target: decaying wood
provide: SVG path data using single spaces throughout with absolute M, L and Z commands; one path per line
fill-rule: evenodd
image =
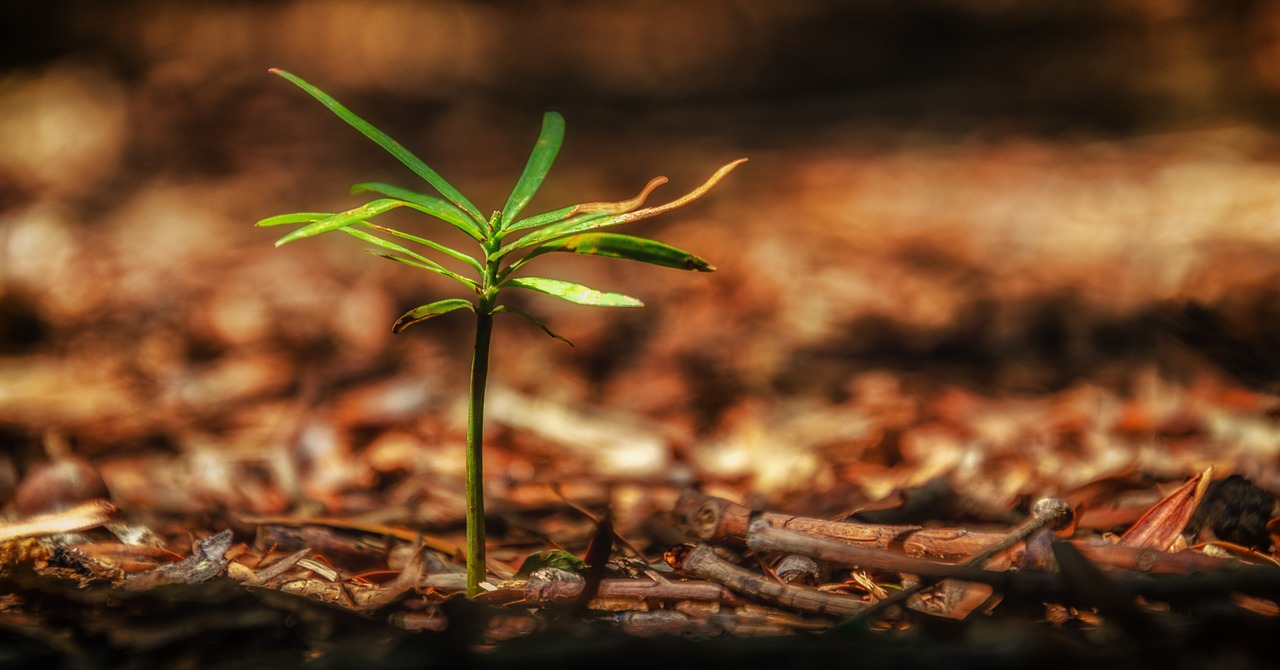
M 699 540 L 721 544 L 744 545 L 754 512 L 749 508 L 722 498 L 686 491 L 677 501 L 675 513 Z M 909 533 L 922 530 L 920 526 L 866 524 L 847 522 L 838 522 L 759 511 L 758 516 L 770 525 L 808 534 L 814 534 L 837 538 L 856 545 L 886 547 Z
M 776 603 L 781 606 L 813 614 L 842 618 L 854 615 L 867 608 L 868 604 L 861 599 L 841 594 L 825 592 L 810 588 L 785 584 L 745 569 L 716 556 L 714 547 L 704 544 L 698 544 L 684 557 L 680 568 L 689 574 L 722 584 L 737 592 L 751 594 L 755 597 Z
M 420 580 L 425 562 L 425 553 L 429 547 L 425 544 L 420 544 L 394 580 L 378 589 L 375 595 L 365 602 L 352 608 L 358 611 L 367 611 L 377 609 L 397 601 L 416 587 Z
M 963 563 L 964 567 L 979 568 L 990 559 L 1018 544 L 1025 542 L 1031 535 L 1062 528 L 1070 524 L 1073 517 L 1070 504 L 1060 498 L 1046 497 L 1036 502 L 1032 508 L 1032 516 L 1009 531 L 1004 537 L 971 556 Z M 877 603 L 865 614 L 868 618 L 874 616 L 877 610 L 882 611 L 913 598 L 919 599 L 916 595 L 940 585 L 934 580 L 922 580 Z M 966 590 L 957 585 L 944 589 L 943 611 L 952 611 L 951 602 L 959 602 L 959 598 L 951 597 Z M 990 594 L 979 594 L 974 606 L 980 606 Z
M 910 525 L 884 525 L 834 521 L 759 511 L 758 516 L 770 526 L 814 536 L 825 537 L 855 546 L 883 548 L 899 545 L 908 556 L 946 560 L 965 558 L 1000 540 L 1006 534 L 958 529 L 931 529 Z M 749 508 L 725 499 L 687 491 L 677 502 L 675 513 L 699 540 L 712 543 L 741 546 L 745 545 L 753 511 Z
M 1134 571 L 1158 574 L 1186 574 L 1198 572 L 1210 572 L 1236 568 L 1244 564 L 1233 558 L 1212 556 L 1194 551 L 1181 551 L 1173 553 L 1152 549 L 1133 547 L 1112 543 L 1100 538 L 1071 539 L 1072 544 L 1084 555 L 1097 564 Z
M 413 543 L 423 543 L 430 548 L 451 555 L 460 555 L 461 551 L 457 544 L 416 530 L 400 526 L 359 521 L 354 519 L 327 517 L 250 516 L 240 518 L 243 523 L 257 524 L 262 527 L 281 526 L 297 527 L 320 526 L 343 530 L 355 531 L 377 536 L 386 536 Z
M 635 579 L 604 579 L 600 583 L 596 599 L 629 598 L 650 602 L 661 601 L 710 601 L 726 603 L 736 603 L 737 599 L 734 593 L 717 582 L 684 580 L 678 581 Z M 563 580 L 546 578 L 541 570 L 532 574 L 524 588 L 524 599 L 528 604 L 543 605 L 572 601 L 580 595 L 584 587 L 583 580 Z M 588 609 L 601 609 L 592 604 Z
M 95 499 L 85 501 L 67 509 L 33 516 L 15 522 L 0 522 L 0 542 L 21 538 L 46 536 L 86 530 L 98 527 L 110 520 L 119 511 L 115 504 L 103 499 Z
M 723 499 L 697 494 L 685 494 L 677 504 L 677 514 L 683 513 L 694 534 L 704 541 L 731 546 L 747 546 L 755 550 L 803 553 L 846 565 L 906 572 L 925 576 L 962 578 L 959 566 L 934 561 L 970 559 L 993 547 L 999 547 L 1015 538 L 1020 542 L 1024 539 L 1016 529 L 1004 533 L 863 524 L 829 521 L 764 512 L 754 513 L 744 506 Z M 1173 553 L 1108 543 L 1102 539 L 1071 540 L 1086 557 L 1099 564 L 1143 572 L 1181 574 L 1196 571 L 1219 570 L 1239 563 L 1235 560 L 1186 551 Z M 879 548 L 881 538 L 895 533 L 900 552 Z
M 66 550 L 78 552 L 83 555 L 118 568 L 125 574 L 140 572 L 182 560 L 182 556 L 163 548 L 114 542 L 96 542 L 69 546 Z
M 124 586 L 127 591 L 142 591 L 168 584 L 186 584 L 197 583 L 209 580 L 223 573 L 230 561 L 226 554 L 230 548 L 233 537 L 232 531 L 226 530 L 202 539 L 194 543 L 191 556 L 183 560 L 130 576 L 126 581 Z
M 751 523 L 745 546 L 756 552 L 774 552 L 797 553 L 843 565 L 854 566 L 866 569 L 893 572 L 904 572 L 932 578 L 954 577 L 974 581 L 989 581 L 986 571 L 976 567 L 935 562 L 894 552 L 862 546 L 844 544 L 826 537 L 805 534 L 772 526 L 766 519 L 761 518 Z
M 310 548 L 303 548 L 270 564 L 255 571 L 234 561 L 228 565 L 228 571 L 231 576 L 247 586 L 260 586 L 268 584 L 292 568 L 311 552 Z

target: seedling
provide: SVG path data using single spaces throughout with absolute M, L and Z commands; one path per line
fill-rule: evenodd
M 504 289 L 517 288 L 538 292 L 578 304 L 608 307 L 642 307 L 641 300 L 621 293 L 600 291 L 565 280 L 516 274 L 535 258 L 548 253 L 563 252 L 632 260 L 678 269 L 707 272 L 715 269 L 709 262 L 690 253 L 653 240 L 597 230 L 651 217 L 684 205 L 702 196 L 746 159 L 738 159 L 719 168 L 705 183 L 683 196 L 663 205 L 641 208 L 651 191 L 667 181 L 663 176 L 652 179 L 636 197 L 626 201 L 576 204 L 524 218 L 517 218 L 536 193 L 562 145 L 565 123 L 560 113 L 545 113 L 538 140 L 503 209 L 486 217 L 454 187 L 404 147 L 317 88 L 289 72 L 272 70 L 308 93 L 350 125 L 383 148 L 429 184 L 442 198 L 375 181 L 353 185 L 351 193 L 371 192 L 384 196 L 340 213 L 291 213 L 260 220 L 258 226 L 304 224 L 276 241 L 276 246 L 338 230 L 375 247 L 368 250 L 378 256 L 452 279 L 467 289 L 467 297 L 440 300 L 411 309 L 394 323 L 393 332 L 456 310 L 471 310 L 477 318 L 471 370 L 466 453 L 467 593 L 476 596 L 485 572 L 485 536 L 482 473 L 483 416 L 493 318 L 500 313 L 513 314 L 530 322 L 550 336 L 569 343 L 532 315 L 498 301 Z M 401 207 L 415 210 L 457 228 L 479 244 L 481 254 L 472 256 L 426 238 L 371 222 L 375 217 Z M 428 256 L 451 258 L 471 271 L 461 275 Z

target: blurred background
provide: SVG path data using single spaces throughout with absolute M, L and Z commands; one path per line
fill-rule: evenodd
M 1275 421 L 1226 428 L 1192 409 L 1207 375 L 1215 402 L 1261 416 L 1280 376 L 1280 3 L 1264 0 L 992 1 L 703 0 L 472 2 L 290 0 L 129 2 L 4 2 L 0 16 L 0 436 L 11 486 L 60 439 L 98 463 L 115 499 L 164 508 L 200 507 L 188 483 L 198 472 L 206 495 L 232 507 L 281 510 L 297 490 L 343 508 L 335 497 L 421 465 L 398 446 L 441 447 L 430 466 L 455 475 L 471 323 L 456 314 L 392 337 L 389 325 L 408 308 L 455 294 L 444 280 L 365 255 L 354 240 L 325 237 L 273 250 L 279 229 L 254 229 L 255 220 L 286 211 L 342 211 L 364 201 L 346 188 L 371 179 L 418 188 L 409 171 L 267 68 L 284 68 L 316 84 L 410 148 L 487 212 L 500 206 L 524 163 L 545 109 L 566 115 L 567 143 L 532 209 L 630 197 L 656 174 L 672 179 L 651 201 L 676 197 L 734 158 L 751 160 L 698 203 L 625 231 L 654 237 L 709 258 L 719 271 L 696 274 L 583 258 L 544 258 L 537 273 L 637 295 L 649 306 L 628 312 L 584 308 L 536 295 L 512 297 L 577 345 L 570 349 L 515 319 L 498 325 L 493 371 L 494 444 L 527 436 L 580 449 L 495 461 L 496 476 L 519 482 L 545 475 L 553 454 L 570 453 L 592 471 L 684 481 L 711 473 L 754 490 L 827 490 L 846 481 L 871 499 L 904 482 L 960 470 L 972 444 L 1073 449 L 1073 470 L 1051 459 L 1030 474 L 986 479 L 1004 498 L 1140 464 L 1177 471 L 1186 464 L 1145 452 L 1191 434 L 1217 445 L 1264 444 L 1236 463 L 1263 474 L 1274 470 Z M 954 455 L 904 477 L 887 473 L 921 462 L 912 445 Z M 1114 453 L 1118 424 L 1138 447 Z M 1220 449 L 1194 463 L 1237 457 Z M 616 454 L 599 444 L 626 434 Z

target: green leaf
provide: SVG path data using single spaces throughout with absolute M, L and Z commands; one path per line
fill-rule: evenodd
M 612 215 L 584 214 L 582 218 L 574 217 L 563 222 L 545 227 L 524 236 L 500 249 L 495 257 L 500 258 L 517 249 L 530 247 L 545 242 L 603 227 L 619 225 L 651 217 L 683 206 L 699 198 L 706 193 L 737 167 L 746 161 L 746 158 L 733 161 L 721 167 L 701 185 L 683 196 L 665 204 Z M 650 182 L 651 186 L 659 182 L 655 180 Z
M 598 202 L 572 205 L 517 221 L 504 228 L 504 232 L 509 232 L 561 222 L 578 215 L 589 215 L 595 220 L 634 210 L 642 205 L 653 190 L 667 181 L 666 177 L 656 177 L 650 181 L 638 195 L 628 200 L 611 202 Z
M 399 256 L 389 253 L 378 252 L 370 249 L 368 252 L 385 259 L 397 262 L 445 276 L 463 284 L 468 288 L 480 294 L 479 285 L 473 281 L 455 274 L 434 264 L 425 264 L 418 261 Z
M 535 571 L 546 567 L 550 567 L 575 572 L 582 572 L 586 567 L 586 562 L 570 553 L 560 549 L 550 549 L 552 550 L 534 552 L 525 558 L 514 577 L 526 579 Z
M 474 306 L 466 299 L 445 299 L 417 307 L 400 317 L 393 326 L 393 332 L 398 334 L 409 326 L 456 310 L 465 308 L 474 311 Z
M 454 187 L 402 145 L 372 125 L 360 118 L 323 91 L 291 73 L 274 68 L 269 71 L 283 77 L 301 88 L 319 101 L 334 113 L 399 160 L 419 176 L 429 183 L 448 200 L 463 210 L 482 227 L 486 225 L 486 221 L 477 208 Z
M 483 235 L 479 227 L 460 209 L 445 200 L 388 184 L 377 182 L 362 182 L 352 186 L 350 192 L 354 194 L 369 191 L 378 193 L 416 205 L 418 210 L 447 222 L 477 240 L 483 240 Z
M 575 346 L 572 342 L 552 331 L 538 319 L 530 314 L 516 308 L 505 305 L 500 305 L 494 309 L 494 313 L 504 312 L 508 312 L 524 319 L 541 329 L 544 333 L 553 338 L 563 342 L 572 347 Z
M 513 286 L 546 294 L 579 304 L 609 307 L 636 307 L 643 306 L 643 302 L 636 298 L 621 293 L 603 292 L 575 283 L 561 280 L 539 277 L 518 277 L 504 282 L 503 286 Z
M 539 230 L 534 231 L 500 248 L 496 255 L 499 259 L 518 249 L 525 248 L 550 240 L 599 227 L 608 224 L 607 220 L 617 215 L 597 213 L 576 215 L 564 220 L 556 222 L 551 222 Z
M 341 213 L 331 215 L 295 230 L 275 242 L 276 247 L 301 239 L 312 237 L 352 225 L 399 207 L 410 205 L 406 201 L 392 199 L 380 199 Z
M 562 221 L 573 215 L 577 210 L 580 205 L 573 205 L 525 218 L 505 226 L 503 232 L 511 232 L 528 228 L 537 227 Z
M 565 130 L 564 118 L 558 112 L 546 112 L 544 116 L 539 137 L 524 169 L 502 211 L 499 230 L 504 229 L 533 198 L 551 167 L 563 142 Z
M 298 213 L 282 214 L 263 219 L 257 222 L 254 226 L 265 227 L 289 224 L 305 223 L 309 223 L 332 216 L 334 213 L 317 213 L 302 212 Z
M 704 259 L 672 246 L 649 239 L 613 233 L 586 233 L 546 243 L 532 251 L 521 263 L 535 256 L 552 252 L 566 252 L 638 261 L 666 267 L 703 272 L 711 272 L 716 268 Z
M 479 273 L 483 273 L 483 267 L 479 261 L 468 255 L 427 239 L 366 221 L 356 224 L 371 229 L 381 231 L 391 235 L 423 245 L 452 257 L 468 265 Z
M 407 256 L 415 262 L 407 263 L 437 273 L 455 280 L 471 288 L 476 287 L 476 283 L 449 270 L 441 265 L 406 248 L 393 242 L 388 241 L 353 227 L 347 227 L 340 230 L 345 233 L 386 250 Z M 380 256 L 406 263 L 407 259 L 388 254 L 377 253 Z

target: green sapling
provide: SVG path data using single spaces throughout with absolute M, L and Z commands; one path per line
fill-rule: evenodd
M 483 416 L 493 318 L 500 313 L 513 314 L 534 324 L 548 335 L 567 342 L 532 315 L 498 301 L 504 289 L 517 288 L 539 292 L 579 304 L 612 307 L 639 307 L 644 303 L 630 295 L 596 290 L 573 282 L 539 276 L 517 275 L 531 260 L 548 253 L 566 252 L 632 260 L 679 269 L 707 272 L 715 269 L 709 262 L 690 253 L 656 241 L 598 230 L 651 217 L 684 205 L 702 196 L 746 159 L 738 159 L 719 168 L 705 183 L 683 196 L 660 206 L 642 207 L 649 194 L 667 179 L 656 177 L 633 200 L 578 204 L 523 218 L 517 218 L 536 193 L 562 145 L 565 123 L 560 113 L 546 112 L 537 142 L 504 207 L 487 218 L 454 187 L 404 147 L 311 84 L 288 72 L 272 70 L 310 94 L 351 126 L 385 149 L 431 186 L 442 198 L 383 183 L 367 182 L 353 185 L 351 193 L 370 192 L 383 196 L 341 213 L 289 213 L 260 220 L 258 226 L 303 224 L 277 241 L 275 246 L 337 230 L 375 247 L 369 250 L 382 257 L 452 279 L 466 288 L 466 297 L 439 300 L 412 309 L 395 321 L 393 332 L 456 310 L 471 310 L 477 318 L 471 370 L 466 455 L 467 593 L 476 596 L 485 573 L 485 539 L 482 464 Z M 422 237 L 372 222 L 380 215 L 401 207 L 416 210 L 457 228 L 478 243 L 481 254 L 470 255 Z M 460 275 L 429 257 L 434 254 L 444 255 L 465 265 L 471 272 Z

